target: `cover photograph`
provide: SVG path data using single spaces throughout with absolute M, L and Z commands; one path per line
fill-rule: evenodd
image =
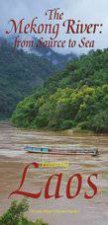
M 108 225 L 108 0 L 64 0 L 60 1 L 54 0 L 42 0 L 38 1 L 34 0 L 0 0 L 0 225 L 92 225 Z

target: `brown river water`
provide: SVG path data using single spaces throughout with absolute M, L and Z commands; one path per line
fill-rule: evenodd
M 28 201 L 30 205 L 29 212 L 27 213 L 27 217 L 35 221 L 37 218 L 41 218 L 47 222 L 51 225 L 95 225 L 108 225 L 108 135 L 99 135 L 75 133 L 71 131 L 65 132 L 32 131 L 27 131 L 18 129 L 13 127 L 7 122 L 1 122 L 0 125 L 0 215 L 2 215 L 6 210 L 9 206 L 12 200 L 17 199 L 21 199 L 24 197 L 20 196 L 14 195 L 9 198 L 8 197 L 10 193 L 18 188 L 21 178 L 23 170 L 27 164 L 34 162 L 42 163 L 47 162 L 60 163 L 67 162 L 67 167 L 60 166 L 60 165 L 56 168 L 41 168 L 35 169 L 31 166 L 29 170 L 23 187 L 21 188 L 25 191 L 35 193 L 41 189 L 39 188 L 43 188 L 42 196 L 38 199 L 33 199 L 29 198 Z M 64 147 L 69 148 L 72 146 L 93 146 L 98 147 L 99 152 L 100 152 L 99 156 L 95 157 L 84 155 L 80 156 L 76 155 L 70 156 L 58 156 L 50 155 L 32 154 L 24 152 L 24 146 L 27 145 L 57 147 Z M 60 199 L 56 199 L 52 198 L 47 200 L 44 197 L 44 187 L 49 176 L 55 173 L 60 173 L 63 172 L 63 178 L 61 188 L 61 194 L 63 195 Z M 66 188 L 67 182 L 70 176 L 76 173 L 80 173 L 83 178 L 83 182 L 81 192 L 77 198 L 73 199 L 67 199 L 65 192 L 66 192 Z M 98 175 L 97 181 L 95 178 L 94 181 L 98 188 L 98 193 L 95 197 L 90 200 L 85 199 L 84 196 L 85 191 L 89 189 L 86 182 L 89 175 L 95 173 Z M 51 193 L 54 193 L 54 183 L 51 183 Z M 74 193 L 77 184 L 73 183 Z

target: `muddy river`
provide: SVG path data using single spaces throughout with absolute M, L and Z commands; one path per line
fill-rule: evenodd
M 44 168 L 41 167 L 37 169 L 30 167 L 22 189 L 27 192 L 34 193 L 38 193 L 41 187 L 43 191 L 41 196 L 39 199 L 27 198 L 30 205 L 29 211 L 27 214 L 28 218 L 35 220 L 38 218 L 42 218 L 51 225 L 95 225 L 108 225 L 108 135 L 100 135 L 73 133 L 72 131 L 66 132 L 28 131 L 13 128 L 8 122 L 1 122 L 0 125 L 0 216 L 4 213 L 13 199 L 22 199 L 24 196 L 17 195 L 13 195 L 9 198 L 9 194 L 17 189 L 21 180 L 22 173 L 26 165 L 33 162 L 44 163 L 61 163 L 58 167 Z M 71 146 L 93 146 L 98 147 L 100 154 L 99 156 L 95 157 L 85 155 L 81 156 L 60 156 L 50 155 L 32 154 L 24 152 L 24 147 L 28 145 L 56 147 L 66 147 L 67 151 Z M 55 173 L 63 173 L 63 176 L 60 193 L 62 197 L 58 199 L 52 198 L 46 200 L 44 196 L 44 187 L 50 175 Z M 69 200 L 66 196 L 66 188 L 68 180 L 70 176 L 77 173 L 82 175 L 83 181 L 81 191 L 78 197 Z M 98 194 L 93 198 L 88 200 L 84 198 L 85 191 L 89 191 L 92 194 L 87 184 L 88 175 L 96 173 L 98 178 L 93 180 L 98 189 Z M 54 193 L 54 183 L 51 183 L 50 194 Z M 75 181 L 72 186 L 74 193 L 77 184 Z M 63 163 L 67 163 L 67 166 L 63 166 Z

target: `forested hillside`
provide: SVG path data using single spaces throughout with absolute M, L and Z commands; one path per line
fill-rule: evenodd
M 40 128 L 57 129 L 55 130 L 63 129 L 67 129 L 77 127 L 79 128 L 92 130 L 96 132 L 108 132 L 108 49 L 104 50 L 105 51 L 98 50 L 95 52 L 91 51 L 87 56 L 83 55 L 80 59 L 70 62 L 70 63 L 63 72 L 61 72 L 52 77 L 45 83 L 43 88 L 35 93 L 35 94 L 27 98 L 23 101 L 19 103 L 12 117 L 12 121 L 16 126 L 34 128 Z
M 33 54 L 28 54 L 21 50 L 16 50 L 5 40 L 1 38 L 0 41 L 0 118 L 8 117 L 11 114 L 17 103 L 23 99 L 31 93 L 32 93 L 32 90 L 43 83 L 44 80 L 51 75 L 56 72 L 56 68 L 48 61 L 37 56 Z

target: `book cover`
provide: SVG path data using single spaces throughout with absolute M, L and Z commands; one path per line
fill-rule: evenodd
M 75 0 L 68 1 L 28 0 L 5 0 L 0 2 L 0 109 L 0 225 L 73 225 L 108 225 L 108 44 L 107 40 L 108 34 L 108 15 L 107 11 L 108 7 L 108 0 Z

